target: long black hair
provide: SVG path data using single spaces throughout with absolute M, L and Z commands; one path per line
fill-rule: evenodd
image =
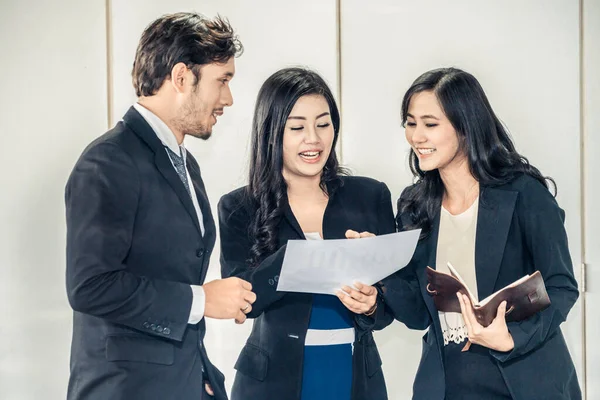
M 518 175 L 528 174 L 549 188 L 548 181 L 552 182 L 556 195 L 556 185 L 552 178 L 544 177 L 537 168 L 530 164 L 527 159 L 517 152 L 508 132 L 495 114 L 480 84 L 473 75 L 456 68 L 442 68 L 426 72 L 415 80 L 404 96 L 402 103 L 402 126 L 406 123 L 410 101 L 415 94 L 429 90 L 434 93 L 444 113 L 457 133 L 460 145 L 459 151 L 463 151 L 467 158 L 470 172 L 483 188 L 502 185 L 514 180 Z M 424 171 L 420 169 L 418 157 L 412 149 L 409 158 L 409 166 L 417 182 L 403 193 L 398 202 L 398 215 L 408 216 L 409 224 L 404 226 L 405 229 L 422 228 L 422 237 L 426 237 L 430 232 L 433 220 L 441 205 L 445 189 L 438 170 Z
M 300 97 L 308 95 L 321 95 L 327 101 L 334 130 L 334 137 L 331 152 L 322 172 L 320 184 L 321 189 L 330 196 L 341 183 L 340 175 L 345 174 L 344 169 L 340 167 L 335 150 L 340 126 L 340 115 L 333 95 L 323 78 L 313 71 L 302 68 L 286 68 L 276 72 L 267 79 L 260 89 L 256 102 L 252 128 L 251 150 L 249 174 L 249 181 L 246 191 L 246 196 L 254 213 L 249 228 L 249 233 L 252 243 L 249 262 L 254 266 L 277 249 L 278 237 L 277 227 L 287 204 L 287 185 L 283 177 L 283 139 L 286 122 L 295 104 Z

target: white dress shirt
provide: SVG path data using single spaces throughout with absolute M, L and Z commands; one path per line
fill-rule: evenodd
M 187 168 L 186 159 L 187 152 L 184 146 L 178 144 L 175 136 L 168 126 L 156 115 L 138 103 L 136 103 L 132 106 L 137 110 L 150 126 L 164 146 L 168 148 L 176 154 L 181 154 L 184 162 L 192 202 L 197 215 L 201 232 L 203 236 L 205 232 L 203 219 L 203 215 L 199 206 L 197 195 Z M 192 305 L 188 322 L 190 324 L 195 324 L 202 320 L 204 316 L 205 302 L 205 294 L 202 286 L 194 285 L 190 285 L 193 295 Z

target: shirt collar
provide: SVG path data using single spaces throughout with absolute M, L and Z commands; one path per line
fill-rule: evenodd
M 134 103 L 133 107 L 137 110 L 150 126 L 164 146 L 168 148 L 176 154 L 183 156 L 185 161 L 186 154 L 186 150 L 183 144 L 179 146 L 176 138 L 171 129 L 157 115 L 138 103 Z

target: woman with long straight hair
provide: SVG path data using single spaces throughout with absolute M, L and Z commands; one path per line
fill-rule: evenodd
M 222 277 L 236 276 L 251 282 L 257 301 L 243 309 L 249 318 L 255 318 L 251 334 L 235 365 L 237 372 L 233 386 L 232 399 L 325 400 L 372 400 L 387 399 L 380 358 L 371 331 L 383 328 L 394 320 L 381 303 L 379 292 L 375 287 L 356 283 L 357 290 L 347 286 L 337 296 L 316 294 L 278 292 L 276 288 L 288 239 L 322 240 L 365 237 L 368 231 L 378 235 L 395 232 L 395 226 L 390 193 L 385 184 L 368 178 L 348 176 L 339 165 L 335 150 L 340 128 L 340 117 L 333 95 L 324 80 L 312 70 L 288 67 L 267 78 L 258 95 L 254 114 L 248 185 L 223 196 L 218 205 L 220 228 Z
M 417 182 L 404 190 L 398 201 L 397 224 L 400 230 L 422 228 L 422 234 L 413 258 L 407 266 L 384 282 L 384 299 L 397 319 L 413 329 L 429 329 L 424 337 L 421 361 L 414 383 L 414 399 L 444 399 L 581 399 L 581 394 L 574 367 L 560 328 L 578 296 L 564 225 L 564 213 L 549 190 L 556 188 L 552 179 L 546 178 L 517 151 L 506 129 L 495 114 L 480 84 L 471 74 L 455 68 L 443 68 L 424 73 L 409 88 L 402 101 L 402 118 L 407 140 L 411 147 L 410 166 Z M 551 303 L 548 308 L 521 322 L 506 322 L 506 301 L 499 306 L 496 317 L 489 327 L 480 326 L 472 311 L 468 297 L 459 295 L 462 313 L 438 312 L 427 288 L 426 266 L 448 273 L 448 261 L 456 269 L 477 298 L 482 299 L 520 278 L 537 270 L 541 272 Z

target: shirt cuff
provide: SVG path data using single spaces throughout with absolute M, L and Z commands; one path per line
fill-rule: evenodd
M 201 321 L 204 316 L 205 306 L 205 293 L 203 287 L 195 285 L 190 285 L 192 290 L 193 297 L 188 324 L 196 324 Z

